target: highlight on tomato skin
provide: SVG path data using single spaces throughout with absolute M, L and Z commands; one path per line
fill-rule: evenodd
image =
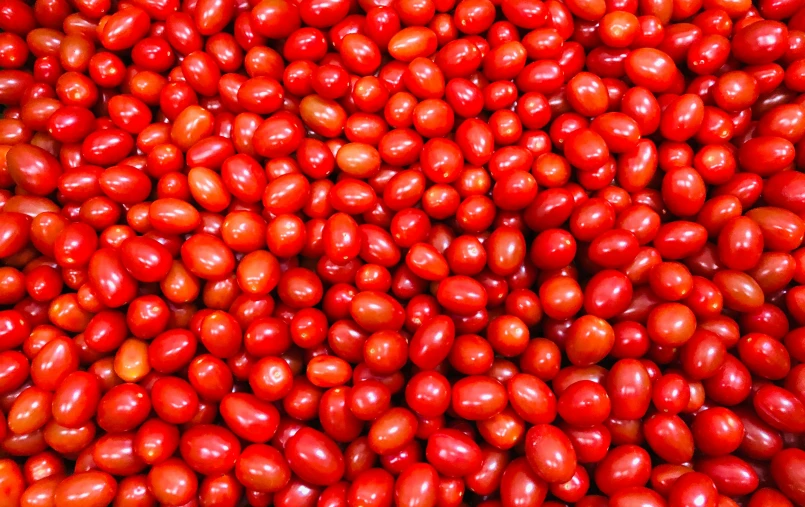
M 8 506 L 391 507 L 791 507 L 805 504 L 805 81 L 805 6 L 795 0 L 5 0 L 0 3 L 0 489 Z

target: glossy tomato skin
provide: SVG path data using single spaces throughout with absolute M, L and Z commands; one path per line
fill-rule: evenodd
M 291 472 L 283 458 L 281 452 L 274 448 L 263 444 L 253 444 L 244 448 L 236 463 L 235 473 L 238 481 L 247 488 L 257 491 L 271 493 L 281 490 L 290 480 Z
M 114 478 L 105 472 L 95 471 L 88 471 L 81 473 L 77 473 L 64 479 L 56 488 L 52 499 L 60 505 L 79 505 L 89 500 L 89 505 L 104 505 L 112 501 L 117 490 L 117 484 Z
M 303 428 L 288 440 L 285 447 L 285 456 L 293 471 L 315 484 L 330 485 L 340 480 L 344 472 L 344 462 L 343 455 L 334 442 L 324 434 L 308 428 Z
M 429 436 L 426 451 L 426 456 L 431 464 L 441 473 L 448 476 L 461 477 L 475 473 L 481 468 L 482 453 L 479 446 L 460 431 L 443 429 L 435 432 Z
M 557 427 L 546 425 L 536 425 L 530 429 L 526 437 L 526 446 L 528 463 L 543 480 L 552 483 L 561 483 L 570 480 L 574 474 L 577 461 L 575 451 L 570 440 Z
M 205 475 L 219 475 L 229 472 L 235 466 L 235 462 L 240 453 L 240 444 L 234 434 L 223 428 L 210 425 L 198 425 L 183 434 L 180 444 L 180 452 L 183 458 L 195 471 Z
M 649 454 L 641 448 L 634 445 L 624 445 L 611 449 L 596 469 L 595 476 L 595 482 L 601 491 L 607 494 L 611 494 L 625 487 L 645 485 L 648 481 L 651 473 L 651 460 Z
M 801 434 L 805 433 L 805 117 L 805 13 L 797 0 L 458 0 L 73 0 L 6 0 L 0 4 L 0 494 L 9 505 L 369 507 L 561 507 L 749 507 L 803 505 Z
M 740 458 L 733 456 L 725 456 L 718 458 L 711 458 L 704 460 L 696 466 L 697 471 L 708 475 L 715 483 L 720 493 L 726 495 L 747 494 L 755 490 L 758 485 L 758 477 L 756 473 L 749 464 Z

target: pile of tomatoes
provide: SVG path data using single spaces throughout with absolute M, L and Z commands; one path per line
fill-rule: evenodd
M 321 0 L 0 0 L 0 507 L 730 507 L 805 506 L 805 5 L 803 0 Z

